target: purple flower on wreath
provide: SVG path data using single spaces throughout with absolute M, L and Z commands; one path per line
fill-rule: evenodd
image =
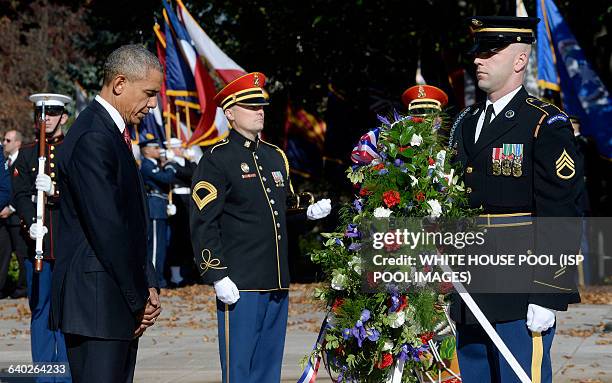
M 354 242 L 350 244 L 348 248 L 349 251 L 353 251 L 356 252 L 360 250 L 362 246 L 362 243 L 356 242 Z
M 357 213 L 361 213 L 362 211 L 363 206 L 362 201 L 361 199 L 355 199 L 353 203 L 353 206 Z
M 397 167 L 399 167 L 403 165 L 405 163 L 400 159 L 398 158 L 394 161 L 394 165 Z
M 361 314 L 360 319 L 356 323 L 354 327 L 350 330 L 352 336 L 356 338 L 359 347 L 361 348 L 364 340 L 367 339 L 371 341 L 376 341 L 380 338 L 380 334 L 378 330 L 369 328 L 366 329 L 365 324 L 370 318 L 370 310 L 364 309 Z
M 377 119 L 382 123 L 386 125 L 390 125 L 391 124 L 389 120 L 385 117 L 381 115 L 378 115 L 377 113 Z
M 379 170 L 378 174 L 381 175 L 389 174 L 387 173 L 389 172 L 388 169 L 384 168 L 380 170 Z
M 400 121 L 402 118 L 400 114 L 394 109 L 393 110 L 393 117 L 395 121 Z
M 405 360 L 409 359 L 412 361 L 416 361 L 416 362 L 420 361 L 419 354 L 419 353 L 423 352 L 427 350 L 427 347 L 422 346 L 418 348 L 415 348 L 408 344 L 404 344 L 400 350 L 400 353 L 398 354 L 397 359 L 401 361 L 407 361 Z
M 345 247 L 344 246 L 344 245 L 342 241 L 338 238 L 335 239 L 335 244 L 341 246 Z
M 351 334 L 351 330 L 347 328 L 344 328 L 342 331 L 342 335 L 344 340 L 348 340 L 350 338 Z
M 356 224 L 348 224 L 347 228 L 345 232 L 345 237 L 352 238 L 359 238 L 360 236 L 360 234 L 358 230 L 358 225 Z

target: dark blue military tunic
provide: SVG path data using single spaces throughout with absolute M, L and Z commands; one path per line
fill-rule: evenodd
M 286 224 L 286 202 L 291 190 L 287 159 L 281 149 L 260 139 L 251 141 L 232 129 L 227 139 L 213 146 L 204 153 L 193 178 L 190 223 L 195 257 L 204 281 L 212 283 L 228 275 L 241 291 L 264 291 L 287 290 L 289 286 L 288 252 Z

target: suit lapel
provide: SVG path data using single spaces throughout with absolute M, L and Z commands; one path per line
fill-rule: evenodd
M 478 140 L 474 146 L 472 155 L 476 155 L 489 146 L 494 141 L 512 129 L 518 124 L 517 113 L 524 101 L 529 96 L 525 89 L 523 87 L 512 99 L 507 105 L 494 119 L 484 132 L 482 132 Z
M 118 127 L 106 109 L 98 102 L 94 100 L 90 105 L 96 112 L 99 115 L 104 119 L 105 123 L 104 125 L 110 130 L 117 146 L 121 147 L 120 151 L 125 160 L 129 165 L 131 169 L 138 181 L 137 183 L 138 187 L 138 197 L 141 203 L 143 218 L 148 225 L 148 207 L 144 192 L 144 186 L 141 174 L 130 148 L 128 148 Z
M 482 105 L 478 104 L 474 108 L 468 115 L 465 119 L 461 126 L 462 127 L 463 143 L 467 156 L 470 158 L 473 152 L 475 132 L 478 119 L 482 110 Z

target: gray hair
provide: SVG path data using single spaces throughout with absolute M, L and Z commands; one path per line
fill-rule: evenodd
M 123 75 L 129 80 L 135 81 L 143 79 L 148 74 L 149 70 L 155 70 L 162 72 L 163 70 L 158 58 L 140 44 L 130 44 L 121 46 L 112 52 L 107 58 L 103 68 L 104 80 L 104 84 L 108 84 L 118 75 Z

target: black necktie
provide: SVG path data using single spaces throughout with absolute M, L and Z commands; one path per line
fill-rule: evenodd
M 491 123 L 491 116 L 493 113 L 493 104 L 489 104 L 489 106 L 487 106 L 487 110 L 485 112 L 485 119 L 482 124 L 482 129 L 480 129 L 480 133 L 482 136 L 482 132 L 483 132 L 488 128 Z
M 485 115 L 479 138 L 483 134 L 490 124 L 492 114 L 494 110 L 493 108 L 493 104 L 489 104 L 487 108 L 486 107 Z

